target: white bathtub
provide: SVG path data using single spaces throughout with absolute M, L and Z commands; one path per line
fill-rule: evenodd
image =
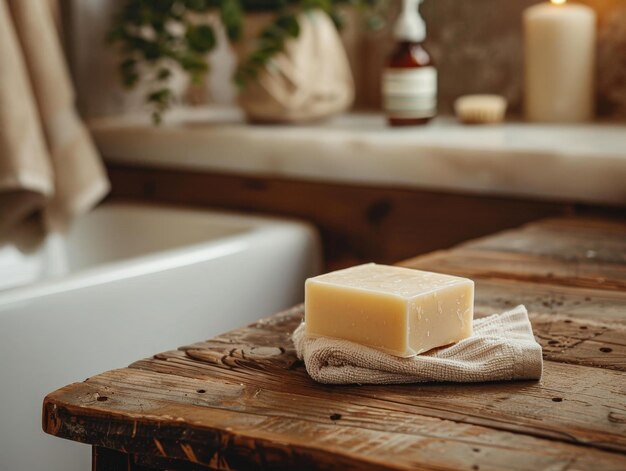
M 76 223 L 66 238 L 48 238 L 47 247 L 29 255 L 0 246 L 0 284 L 6 288 L 0 292 L 0 471 L 83 471 L 91 468 L 89 447 L 47 436 L 41 430 L 41 404 L 45 394 L 68 383 L 79 381 L 104 370 L 125 366 L 136 359 L 216 335 L 302 301 L 304 279 L 318 272 L 320 254 L 317 234 L 310 226 L 295 222 L 206 211 L 119 204 L 103 205 Z

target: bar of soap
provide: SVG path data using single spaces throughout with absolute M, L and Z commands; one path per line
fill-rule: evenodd
M 324 274 L 307 280 L 305 286 L 305 330 L 308 335 L 343 339 L 369 346 L 399 357 L 408 357 L 425 352 L 434 348 L 454 343 L 472 335 L 474 292 L 474 282 L 470 279 L 400 267 L 381 265 L 371 263 Z

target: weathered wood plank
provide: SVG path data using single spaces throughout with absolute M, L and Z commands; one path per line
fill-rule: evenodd
M 626 222 L 588 219 L 560 219 L 530 224 L 519 229 L 506 231 L 479 239 L 467 242 L 453 249 L 433 253 L 403 262 L 402 265 L 482 279 L 497 279 L 523 281 L 546 285 L 557 285 L 595 289 L 624 291 L 626 287 Z
M 360 406 L 344 400 L 333 399 L 331 394 L 323 400 L 286 393 L 279 402 L 264 396 L 271 392 L 238 384 L 212 381 L 210 391 L 197 393 L 207 383 L 202 380 L 186 379 L 171 375 L 158 375 L 158 382 L 142 381 L 134 370 L 117 370 L 115 378 L 102 378 L 101 385 L 92 380 L 65 388 L 48 396 L 44 405 L 44 427 L 55 435 L 105 446 L 113 443 L 129 452 L 155 455 L 175 459 L 186 459 L 221 469 L 394 469 L 477 469 L 563 469 L 570 465 L 580 469 L 618 469 L 626 464 L 625 455 L 466 424 L 426 417 L 402 410 Z M 267 412 L 260 406 L 251 410 L 244 409 L 235 401 L 242 398 L 266 404 Z M 70 418 L 85 414 L 89 410 L 89 427 L 85 427 L 84 418 L 77 421 Z M 367 427 L 375 422 L 376 428 Z
M 608 416 L 623 414 L 626 401 L 626 388 L 623 384 L 623 375 L 619 372 L 547 362 L 543 382 L 495 383 L 465 385 L 445 384 L 376 387 L 360 386 L 337 388 L 319 386 L 310 379 L 302 366 L 297 363 L 289 350 L 272 358 L 244 358 L 237 351 L 237 344 L 224 348 L 216 348 L 211 355 L 204 349 L 162 354 L 156 359 L 137 362 L 132 367 L 210 382 L 215 380 L 240 384 L 251 388 L 256 387 L 279 394 L 288 392 L 299 395 L 299 401 L 311 396 L 322 397 L 325 403 L 335 399 L 371 408 L 373 399 L 390 403 L 379 407 L 396 411 L 401 403 L 410 405 L 410 413 L 491 427 L 498 429 L 526 433 L 541 437 L 592 445 L 607 449 L 626 451 L 626 425 L 613 423 Z M 300 411 L 298 402 L 295 414 L 308 414 L 310 407 Z M 274 404 L 286 404 L 280 397 L 274 397 Z
M 511 252 L 498 252 L 485 250 L 463 249 L 436 252 L 413 261 L 403 262 L 403 265 L 409 264 L 421 269 L 459 275 L 477 279 L 503 279 L 585 288 L 622 291 L 626 290 L 626 265 L 593 263 L 565 262 L 561 260 L 540 256 Z
M 457 246 L 456 250 L 481 250 L 520 253 L 537 256 L 542 256 L 560 260 L 566 263 L 592 263 L 613 265 L 617 264 L 626 265 L 626 222 L 621 222 L 616 220 L 609 223 L 605 220 L 572 218 L 574 219 L 542 220 L 539 224 L 533 223 L 518 229 L 506 231 L 490 236 L 470 241 Z
M 552 361 L 605 368 L 620 371 L 626 371 L 626 328 L 621 326 L 610 326 L 606 324 L 595 322 L 583 322 L 550 315 L 536 315 L 531 317 L 536 339 L 542 346 L 544 359 Z
M 515 280 L 485 279 L 476 278 L 475 305 L 477 315 L 479 316 L 500 312 L 520 304 L 525 305 L 531 314 L 561 316 L 577 320 L 582 322 L 591 321 L 603 322 L 607 324 L 626 326 L 626 291 L 617 291 L 575 288 L 564 286 L 523 282 Z

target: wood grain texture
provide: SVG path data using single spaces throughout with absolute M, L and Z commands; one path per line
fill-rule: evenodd
M 57 404 L 47 409 L 48 419 L 59 424 L 56 434 L 87 443 L 114 444 L 128 452 L 191 460 L 221 469 L 413 469 L 418 465 L 426 469 L 469 469 L 478 464 L 485 469 L 545 469 L 553 466 L 560 469 L 572 463 L 581 468 L 591 469 L 595 465 L 618 469 L 624 462 L 624 455 L 552 440 L 540 439 L 526 433 L 515 433 L 420 415 L 404 404 L 391 408 L 391 401 L 360 400 L 368 405 L 353 404 L 341 397 L 316 399 L 315 395 L 292 397 L 287 393 L 277 397 L 285 403 L 270 403 L 270 411 L 242 409 L 236 400 L 264 396 L 267 391 L 256 386 L 249 388 L 236 384 L 196 379 L 178 382 L 178 377 L 158 384 L 162 391 L 169 387 L 184 390 L 190 403 L 173 402 L 167 394 L 158 398 L 160 391 L 153 385 L 142 384 L 131 377 L 135 374 L 122 369 L 120 376 L 128 374 L 134 387 L 129 391 L 119 382 L 106 388 L 108 403 L 92 402 L 95 395 L 103 391 L 101 386 L 86 382 L 74 387 L 73 391 L 59 391 L 56 396 Z M 100 425 L 86 428 L 85 422 L 70 420 L 86 407 Z M 206 397 L 198 398 L 197 387 L 208 387 L 216 389 Z M 142 411 L 139 418 L 127 410 L 132 403 Z M 291 404 L 295 399 L 303 403 L 299 406 Z M 169 375 L 159 375 L 162 380 Z
M 476 282 L 476 315 L 480 317 L 523 303 L 528 307 L 535 336 L 544 349 L 544 374 L 541 381 L 501 382 L 474 384 L 424 384 L 385 386 L 331 386 L 314 383 L 293 351 L 290 334 L 303 317 L 302 305 L 220 336 L 137 361 L 127 368 L 110 371 L 51 393 L 44 401 L 44 430 L 51 434 L 129 454 L 129 463 L 160 469 L 383 469 L 482 470 L 493 469 L 626 469 L 626 293 L 621 287 L 626 262 L 621 257 L 626 246 L 626 223 L 606 220 L 568 219 L 549 220 L 467 243 L 450 250 L 404 261 L 405 266 L 472 275 Z M 589 261 L 588 250 L 602 254 Z
M 562 219 L 564 225 L 559 225 L 553 220 L 547 220 L 545 225 L 532 224 L 523 228 L 463 244 L 452 251 L 436 252 L 416 260 L 414 266 L 430 270 L 457 274 L 474 278 L 487 279 L 491 278 L 533 282 L 542 284 L 622 291 L 626 290 L 626 223 L 615 221 L 608 223 L 602 220 L 582 219 Z M 413 266 L 409 260 L 405 265 Z
M 464 385 L 424 385 L 376 387 L 326 387 L 319 390 L 296 358 L 289 339 L 282 332 L 293 330 L 303 315 L 301 310 L 294 310 L 277 327 L 274 335 L 267 335 L 267 325 L 262 327 L 264 335 L 258 339 L 259 326 L 255 325 L 215 339 L 161 354 L 155 358 L 143 360 L 132 365 L 136 368 L 188 378 L 216 379 L 248 386 L 286 391 L 303 397 L 308 395 L 312 387 L 321 396 L 322 403 L 334 400 L 344 394 L 341 400 L 365 407 L 382 392 L 381 398 L 392 401 L 395 408 L 400 402 L 410 406 L 410 412 L 455 421 L 462 417 L 464 422 L 515 431 L 524 430 L 534 435 L 549 438 L 559 437 L 577 443 L 599 442 L 602 447 L 626 451 L 625 427 L 615 427 L 608 417 L 611 412 L 619 411 L 621 404 L 626 403 L 626 390 L 618 384 L 624 376 L 621 372 L 587 369 L 556 363 L 546 363 L 544 373 L 552 378 L 547 388 L 545 382 L 503 383 L 494 388 L 494 384 Z M 253 352 L 258 350 L 270 352 L 276 348 L 275 353 L 260 360 Z M 268 408 L 275 404 L 294 404 L 274 396 L 269 402 Z M 593 382 L 593 394 L 586 399 L 576 397 L 580 393 L 589 394 L 588 389 Z M 304 405 L 296 401 L 294 414 L 307 414 L 299 409 Z M 252 370 L 263 368 L 263 376 L 254 375 Z M 577 415 L 583 401 L 584 415 Z M 571 354 L 564 349 L 565 363 Z M 103 382 L 111 382 L 108 376 Z M 467 411 L 468 403 L 472 412 Z

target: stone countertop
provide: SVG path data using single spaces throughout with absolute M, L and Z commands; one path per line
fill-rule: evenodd
M 439 118 L 428 126 L 397 129 L 387 127 L 382 116 L 377 114 L 347 114 L 323 123 L 293 126 L 269 125 L 247 125 L 236 109 L 205 108 L 173 110 L 162 127 L 153 127 L 145 116 L 100 118 L 89 123 L 98 147 L 108 162 L 142 166 L 254 175 L 328 182 L 512 196 L 548 200 L 626 205 L 626 124 L 600 123 L 573 125 L 546 125 L 510 122 L 496 126 L 464 126 L 449 118 Z

